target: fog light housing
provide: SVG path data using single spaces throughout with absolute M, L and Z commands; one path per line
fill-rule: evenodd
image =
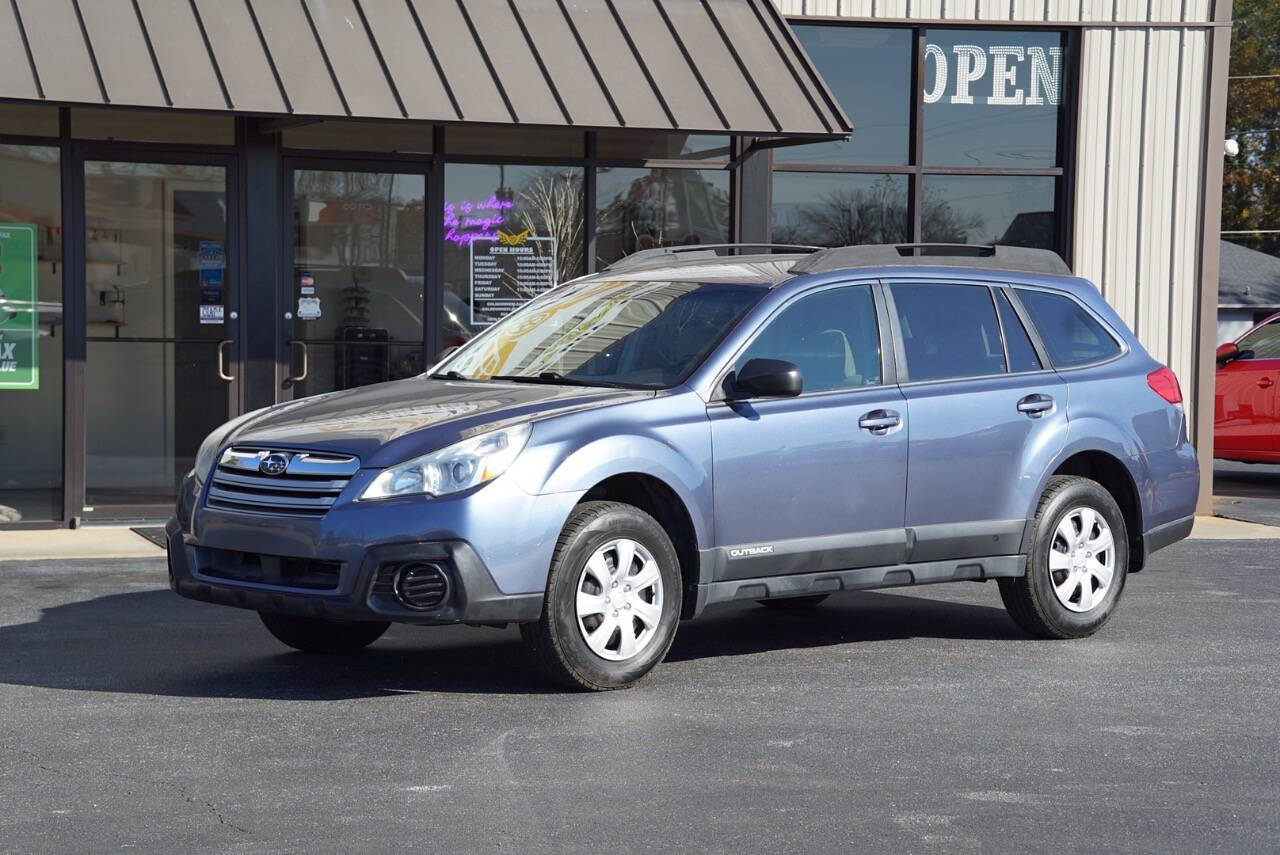
M 408 608 L 421 611 L 437 608 L 447 600 L 450 588 L 448 576 L 438 564 L 427 562 L 409 562 L 402 565 L 397 569 L 393 584 L 393 592 L 398 602 Z

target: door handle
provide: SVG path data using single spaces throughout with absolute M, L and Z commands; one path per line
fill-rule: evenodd
M 1257 386 L 1261 388 L 1270 388 L 1273 384 L 1273 380 L 1268 377 L 1261 377 L 1257 382 Z
M 220 379 L 227 381 L 234 381 L 235 377 L 231 375 L 226 371 L 225 364 L 225 355 L 227 347 L 234 343 L 230 338 L 219 342 L 217 346 L 217 369 Z
M 898 427 L 901 423 L 901 417 L 897 412 L 883 409 L 877 409 L 864 414 L 858 421 L 859 427 L 870 432 L 875 435 L 886 435 L 891 428 Z
M 1033 418 L 1037 418 L 1054 407 L 1054 401 L 1051 396 L 1038 393 L 1025 396 L 1018 401 L 1016 407 L 1018 411 Z
M 300 382 L 306 379 L 308 371 L 308 350 L 305 342 L 301 340 L 292 339 L 287 342 L 291 348 L 298 347 L 301 351 L 301 369 L 299 374 L 295 376 L 289 376 L 285 379 L 287 383 Z

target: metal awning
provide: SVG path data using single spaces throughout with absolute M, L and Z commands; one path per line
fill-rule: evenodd
M 0 4 L 0 99 L 246 113 L 325 119 L 346 117 L 545 126 L 816 137 L 845 136 L 852 128 L 791 30 L 769 0 L 14 0 Z

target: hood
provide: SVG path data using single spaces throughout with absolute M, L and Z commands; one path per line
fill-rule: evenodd
M 461 438 L 523 420 L 591 408 L 653 395 L 650 391 L 518 383 L 502 381 L 475 382 L 435 380 L 423 376 L 305 398 L 271 407 L 235 430 L 228 441 L 236 444 L 353 454 L 360 458 L 362 466 L 385 466 L 447 446 Z

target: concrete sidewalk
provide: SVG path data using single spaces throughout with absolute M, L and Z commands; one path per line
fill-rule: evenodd
M 71 530 L 67 529 L 32 531 L 0 531 L 0 561 L 62 560 L 104 558 L 141 558 L 164 557 L 164 550 L 125 526 L 89 526 Z M 1198 517 L 1190 538 L 1212 540 L 1280 540 L 1280 527 L 1259 524 L 1218 517 Z
M 0 531 L 0 562 L 51 559 L 138 558 L 164 557 L 165 551 L 126 526 L 91 526 L 74 529 Z

